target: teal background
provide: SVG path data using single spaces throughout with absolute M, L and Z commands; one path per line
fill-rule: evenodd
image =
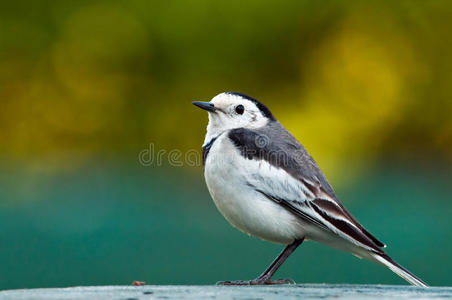
M 0 264 L 1 268 L 0 289 L 10 288 L 91 285 L 129 284 L 134 280 L 142 280 L 149 284 L 213 284 L 219 280 L 250 279 L 259 274 L 283 247 L 250 237 L 232 228 L 218 212 L 208 194 L 200 167 L 188 172 L 181 168 L 159 168 L 145 167 L 134 161 L 119 161 L 99 158 L 75 172 L 50 175 L 24 173 L 10 168 L 3 168 L 0 184 L 0 197 L 5 200 L 0 207 Z M 371 231 L 388 245 L 387 251 L 396 260 L 432 285 L 450 285 L 452 238 L 450 229 L 451 197 L 448 178 L 449 170 L 439 166 L 433 169 L 393 165 L 379 168 L 336 192 L 350 211 Z M 305 242 L 277 273 L 276 277 L 290 277 L 300 283 L 368 283 L 405 284 L 402 280 L 384 267 L 358 259 L 351 255 L 311 242 Z M 12 205 L 25 197 L 28 201 L 21 205 Z

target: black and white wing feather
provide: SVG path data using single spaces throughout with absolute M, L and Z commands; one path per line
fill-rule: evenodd
M 335 233 L 351 242 L 378 254 L 385 253 L 380 249 L 386 246 L 365 229 L 344 207 L 337 198 L 332 188 L 313 159 L 304 148 L 278 121 L 271 122 L 263 129 L 254 129 L 239 128 L 230 131 L 228 137 L 244 157 L 258 161 L 263 160 L 278 170 L 277 174 L 270 174 L 266 177 L 265 172 L 248 175 L 247 184 L 271 200 L 279 204 L 301 218 L 322 228 Z

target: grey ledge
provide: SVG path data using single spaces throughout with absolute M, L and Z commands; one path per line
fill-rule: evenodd
M 138 286 L 100 286 L 56 288 L 25 289 L 0 291 L 0 299 L 121 299 L 206 299 L 293 299 L 297 298 L 306 299 L 323 299 L 327 298 L 344 299 L 452 299 L 452 287 L 441 287 L 421 288 L 409 286 L 363 285 L 299 284 L 299 285 L 267 286 L 243 286 L 239 287 L 223 286 L 160 286 L 156 285 Z

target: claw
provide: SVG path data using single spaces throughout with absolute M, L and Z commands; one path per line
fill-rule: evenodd
M 255 280 L 243 281 L 220 281 L 215 284 L 218 285 L 223 285 L 227 286 L 234 285 L 269 285 L 290 284 L 296 284 L 294 280 L 290 279 L 267 280 L 259 279 L 253 279 Z
M 296 285 L 296 283 L 293 279 L 289 278 L 285 279 L 285 280 L 287 284 L 291 284 Z

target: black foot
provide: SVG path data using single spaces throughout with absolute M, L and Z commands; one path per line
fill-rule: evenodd
M 257 278 L 257 279 L 246 281 L 222 281 L 215 283 L 218 285 L 223 285 L 227 286 L 232 285 L 237 285 L 241 286 L 246 285 L 269 285 L 290 284 L 296 284 L 294 280 L 290 279 L 285 279 L 271 280 L 261 279 Z

